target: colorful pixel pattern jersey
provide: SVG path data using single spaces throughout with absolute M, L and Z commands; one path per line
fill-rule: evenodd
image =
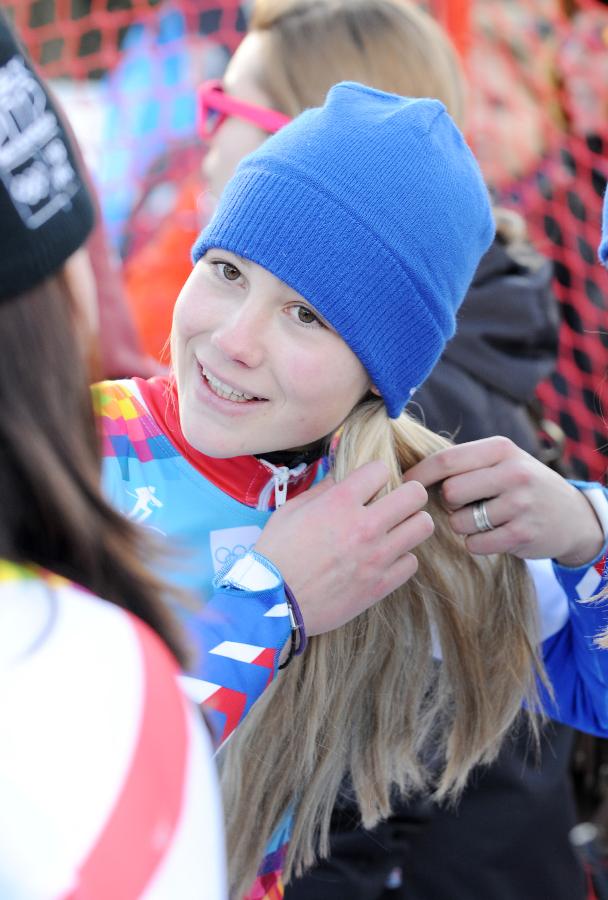
M 181 456 L 147 409 L 134 382 L 107 382 L 93 388 L 94 403 L 103 439 L 103 480 L 106 494 L 118 509 L 159 536 L 170 537 L 171 546 L 177 548 L 160 574 L 189 591 L 197 603 L 194 609 L 175 609 L 186 629 L 195 652 L 195 663 L 186 681 L 190 696 L 204 705 L 221 742 L 228 736 L 275 675 L 278 656 L 290 633 L 288 613 L 282 590 L 253 594 L 232 589 L 213 591 L 213 579 L 225 565 L 241 556 L 253 546 L 270 513 L 243 504 L 216 487 Z M 280 873 L 288 831 L 287 825 L 275 835 L 250 896 L 259 900 L 281 896 Z

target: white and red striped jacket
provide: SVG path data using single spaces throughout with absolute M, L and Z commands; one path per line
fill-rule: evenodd
M 132 900 L 138 896 L 156 900 L 224 900 L 226 894 L 224 847 L 219 795 L 210 739 L 197 709 L 186 700 L 177 681 L 178 665 L 159 638 L 137 618 L 58 577 L 0 560 L 0 897 L 4 900 L 42 900 L 50 897 L 95 900 Z

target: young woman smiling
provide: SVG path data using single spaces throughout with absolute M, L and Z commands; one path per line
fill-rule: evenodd
M 264 534 L 278 533 L 282 517 L 327 470 L 326 457 L 338 481 L 321 495 L 328 521 L 318 526 L 329 544 L 335 543 L 333 495 L 340 505 L 351 470 L 368 461 L 379 482 L 353 510 L 351 551 L 342 549 L 342 564 L 353 566 L 352 591 L 362 589 L 356 573 L 358 550 L 377 562 L 386 558 L 389 581 L 413 572 L 402 545 L 410 545 L 412 527 L 400 504 L 403 472 L 447 444 L 402 413 L 455 329 L 455 317 L 480 258 L 495 236 L 487 190 L 467 145 L 440 101 L 405 99 L 350 82 L 333 87 L 323 107 L 307 111 L 242 161 L 193 252 L 195 266 L 177 301 L 172 339 L 174 378 L 100 384 L 95 393 L 106 449 L 104 476 L 107 490 L 122 509 L 189 551 L 171 576 L 203 598 L 226 579 L 225 566 L 240 560 L 228 579 L 233 589 L 250 588 L 255 559 L 249 548 L 265 549 L 260 530 L 276 507 Z M 430 507 L 439 533 L 419 548 L 419 575 L 330 637 L 315 637 L 315 624 L 294 630 L 274 606 L 258 619 L 259 642 L 218 642 L 203 674 L 194 665 L 192 687 L 202 700 L 215 694 L 214 666 L 229 658 L 242 664 L 231 707 L 216 705 L 234 724 L 250 709 L 247 680 L 256 666 L 265 679 L 276 672 L 276 656 L 261 655 L 260 647 L 287 647 L 286 668 L 228 742 L 224 773 L 232 894 L 246 894 L 261 863 L 252 897 L 269 896 L 278 891 L 285 852 L 287 875 L 303 870 L 326 845 L 329 817 L 343 775 L 350 772 L 365 823 L 372 824 L 390 811 L 393 783 L 406 794 L 433 781 L 439 798 L 458 795 L 473 764 L 493 759 L 524 701 L 535 710 L 539 691 L 553 715 L 605 731 L 603 695 L 606 665 L 584 636 L 598 626 L 599 611 L 589 606 L 581 617 L 555 616 L 536 625 L 538 607 L 523 563 L 512 557 L 472 556 L 450 526 L 449 515 L 435 496 Z M 583 494 L 567 484 L 565 490 L 576 511 L 577 536 L 559 546 L 567 562 L 583 543 L 588 560 L 604 545 L 603 533 L 592 507 Z M 290 567 L 308 562 L 306 541 L 293 542 L 285 530 L 283 547 L 266 553 L 291 583 Z M 317 584 L 317 601 L 340 620 L 343 597 Z M 373 550 L 377 521 L 383 523 L 393 555 Z M 201 644 L 197 611 L 181 614 L 193 643 Z M 276 577 L 269 568 L 256 582 L 262 590 Z M 389 494 L 368 507 L 364 501 L 388 487 Z M 556 678 L 557 704 L 551 704 L 550 681 Z
M 301 879 L 291 881 L 286 900 L 375 900 L 383 896 L 388 880 L 395 900 L 424 900 L 445 895 L 457 900 L 476 900 L 481 895 L 491 900 L 504 894 L 536 900 L 540 885 L 555 900 L 582 900 L 586 893 L 582 868 L 570 843 L 569 832 L 576 822 L 569 774 L 573 729 L 551 722 L 542 730 L 539 751 L 533 754 L 525 726 L 509 742 L 494 765 L 474 774 L 456 809 L 431 802 L 428 793 L 393 804 L 393 815 L 370 834 L 361 826 L 359 812 L 347 779 L 336 807 L 329 858 Z M 228 65 L 221 82 L 208 82 L 199 88 L 200 134 L 208 149 L 202 160 L 207 189 L 203 205 L 212 208 L 240 159 L 305 108 L 318 105 L 332 84 L 347 77 L 381 89 L 411 96 L 433 96 L 443 101 L 461 128 L 468 122 L 466 100 L 474 86 L 466 85 L 456 52 L 439 26 L 416 3 L 405 0 L 256 0 L 251 7 L 248 31 Z M 555 459 L 557 443 L 547 449 L 541 443 L 537 418 L 530 415 L 530 398 L 556 365 L 559 315 L 551 288 L 552 269 L 523 239 L 525 228 L 517 216 L 496 210 L 498 234 L 480 264 L 459 314 L 459 330 L 411 404 L 412 413 L 432 429 L 461 443 L 492 435 L 503 434 L 537 458 Z M 167 323 L 174 295 L 164 295 Z M 145 306 L 139 319 L 160 319 Z M 496 845 L 504 847 L 499 866 L 496 862 Z M 514 798 L 511 804 L 502 803 L 505 790 Z M 441 852 L 444 865 L 433 864 Z M 563 605 L 556 591 L 556 609 Z

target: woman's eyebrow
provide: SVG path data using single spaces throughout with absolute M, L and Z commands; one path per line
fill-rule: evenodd
M 219 247 L 210 247 L 207 252 L 208 253 L 225 254 L 230 257 L 235 259 L 238 263 L 244 267 L 248 267 L 251 265 L 251 261 L 246 259 L 238 254 L 225 248 Z

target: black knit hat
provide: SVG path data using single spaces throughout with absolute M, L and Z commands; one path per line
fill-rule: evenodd
M 47 90 L 0 12 L 0 300 L 21 294 L 55 272 L 85 242 L 93 227 L 94 213 L 88 190 L 78 169 L 69 139 Z

